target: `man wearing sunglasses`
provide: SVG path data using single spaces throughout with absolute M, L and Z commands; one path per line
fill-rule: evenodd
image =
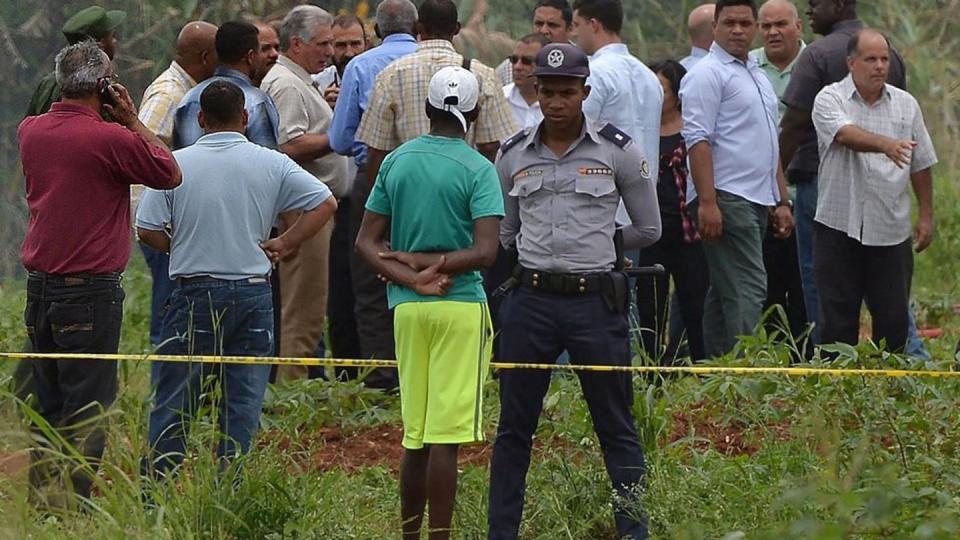
M 570 33 L 573 13 L 568 0 L 539 0 L 533 12 L 532 25 L 532 32 L 543 36 L 551 43 L 570 43 Z M 513 82 L 513 68 L 514 62 L 508 57 L 495 68 L 496 75 L 503 85 Z
M 508 57 L 512 70 L 512 82 L 506 85 L 503 89 L 517 125 L 522 129 L 530 128 L 539 124 L 543 118 L 537 95 L 536 80 L 532 75 L 536 56 L 540 49 L 550 43 L 549 39 L 540 33 L 531 33 L 518 41 L 512 55 Z

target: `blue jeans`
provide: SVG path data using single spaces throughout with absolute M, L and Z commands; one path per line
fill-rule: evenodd
M 161 343 L 162 320 L 161 312 L 165 304 L 175 287 L 175 282 L 169 278 L 169 256 L 165 253 L 143 244 L 139 244 L 152 278 L 150 318 L 150 344 L 155 347 Z
M 218 411 L 221 437 L 216 453 L 223 458 L 247 452 L 258 427 L 263 400 L 271 365 L 211 364 L 168 362 L 156 362 L 152 365 L 151 382 L 155 394 L 153 407 L 150 413 L 148 434 L 154 471 L 163 473 L 179 464 L 184 457 L 188 424 L 203 405 L 214 405 Z M 180 355 L 269 356 L 273 348 L 273 310 L 269 282 L 251 283 L 240 281 L 212 280 L 182 285 L 175 289 L 163 318 L 162 345 L 160 354 Z M 219 392 L 212 392 L 212 386 L 219 380 Z
M 812 180 L 804 180 L 796 183 L 796 197 L 794 209 L 795 227 L 797 242 L 797 252 L 800 270 L 807 322 L 814 325 L 811 337 L 812 343 L 820 343 L 819 338 L 819 300 L 814 271 L 813 250 L 813 233 L 817 202 L 818 192 L 817 180 L 815 175 Z
M 919 336 L 917 326 L 915 314 L 912 305 L 908 310 L 908 326 L 907 341 L 904 352 L 909 356 L 923 360 L 930 360 L 931 356 L 923 341 Z

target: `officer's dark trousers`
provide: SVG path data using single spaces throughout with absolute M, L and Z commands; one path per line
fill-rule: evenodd
M 72 466 L 68 475 L 64 476 L 52 469 L 51 455 L 39 450 L 32 453 L 30 475 L 31 484 L 39 487 L 51 481 L 66 481 L 68 476 L 74 491 L 84 497 L 89 497 L 94 473 L 104 452 L 106 422 L 102 417 L 103 412 L 114 402 L 117 391 L 117 362 L 101 360 L 62 360 L 30 360 L 37 411 L 81 455 L 87 458 L 89 467 Z M 119 344 L 124 294 L 121 288 L 119 274 L 77 277 L 31 273 L 29 277 L 25 322 L 33 350 L 42 353 L 93 353 L 116 354 Z M 68 449 L 56 448 L 55 455 L 72 454 Z M 38 426 L 33 427 L 34 432 L 43 435 Z
M 820 341 L 825 344 L 838 343 L 854 344 L 858 342 L 861 304 L 865 301 L 872 317 L 874 342 L 885 340 L 889 351 L 902 352 L 906 343 L 909 324 L 909 295 L 913 269 L 913 257 L 911 240 L 892 246 L 865 246 L 845 233 L 815 222 L 814 227 L 814 264 L 817 288 L 820 296 Z
M 327 318 L 329 326 L 329 337 L 332 357 L 353 359 L 360 357 L 361 351 L 354 311 L 355 301 L 351 277 L 351 262 L 355 238 L 351 236 L 350 220 L 351 200 L 348 196 L 340 200 L 335 219 L 335 224 L 330 243 L 329 276 Z M 337 375 L 355 379 L 358 368 L 337 368 Z
M 392 314 L 388 308 L 385 284 L 379 279 L 375 270 L 353 248 L 351 263 L 351 276 L 355 301 L 354 311 L 362 358 L 369 359 L 395 359 L 395 352 Z M 361 168 L 356 177 L 351 198 L 351 233 L 350 244 L 354 245 L 361 225 L 368 193 L 365 169 Z M 395 388 L 398 384 L 396 369 L 380 368 L 373 371 L 365 380 L 367 385 L 378 388 Z
M 579 296 L 560 296 L 519 286 L 504 300 L 501 310 L 501 356 L 512 361 L 553 364 L 564 349 L 568 350 L 573 364 L 629 365 L 630 361 L 627 315 L 609 310 L 601 295 L 596 293 Z M 517 538 L 524 502 L 527 470 L 529 466 L 532 442 L 552 373 L 544 370 L 503 370 L 500 380 L 501 414 L 492 458 L 489 513 L 489 538 L 496 540 Z M 646 522 L 639 507 L 638 489 L 644 479 L 644 460 L 631 411 L 633 396 L 631 375 L 622 373 L 577 372 L 602 450 L 608 474 L 621 501 L 629 501 L 628 505 L 616 504 L 615 519 L 619 535 L 640 539 L 647 537 Z

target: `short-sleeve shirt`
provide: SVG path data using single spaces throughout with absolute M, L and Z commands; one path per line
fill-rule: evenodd
M 830 33 L 807 46 L 796 61 L 789 83 L 782 97 L 782 102 L 788 106 L 804 112 L 811 112 L 817 95 L 825 86 L 841 80 L 849 74 L 847 63 L 847 47 L 849 39 L 866 25 L 862 21 L 854 19 L 836 23 Z M 795 156 L 789 165 L 787 170 L 808 173 L 817 173 L 819 162 L 816 132 L 812 122 L 803 129 Z M 891 46 L 888 82 L 897 88 L 906 89 L 906 73 L 904 63 L 899 53 Z
M 249 141 L 269 148 L 275 148 L 279 145 L 278 138 L 279 117 L 273 101 L 264 91 L 253 85 L 248 76 L 242 72 L 221 65 L 214 71 L 214 76 L 201 82 L 187 93 L 177 108 L 175 115 L 174 135 L 172 149 L 179 149 L 192 145 L 205 133 L 199 125 L 198 116 L 200 109 L 200 96 L 207 86 L 216 81 L 226 81 L 237 85 L 244 93 L 244 105 L 248 115 L 246 135 Z
M 194 145 L 173 153 L 183 172 L 183 183 L 175 189 L 163 191 L 145 189 L 137 215 L 137 227 L 151 230 L 171 229 L 170 277 L 206 276 L 231 280 L 268 276 L 272 264 L 258 244 L 268 239 L 271 227 L 279 213 L 294 210 L 311 211 L 331 196 L 330 190 L 284 154 L 249 142 L 241 133 L 221 132 L 202 136 Z
M 141 136 L 117 124 L 105 121 L 92 108 L 77 104 L 58 102 L 45 114 L 29 117 L 21 123 L 18 131 L 20 156 L 26 181 L 26 197 L 29 213 L 26 237 L 22 246 L 22 261 L 26 269 L 56 274 L 120 272 L 125 268 L 131 251 L 130 212 L 130 186 L 139 183 L 162 189 L 171 187 L 176 164 L 167 149 L 151 144 Z
M 372 148 L 389 151 L 404 143 L 429 132 L 430 124 L 424 110 L 430 81 L 433 75 L 443 67 L 463 65 L 463 58 L 447 40 L 426 40 L 418 44 L 417 51 L 393 62 L 377 75 L 375 84 L 370 96 L 367 110 L 364 114 L 357 132 L 357 139 Z M 472 72 L 478 77 L 480 88 L 478 103 L 480 109 L 477 121 L 470 126 L 466 139 L 469 145 L 500 142 L 504 140 L 517 130 L 511 111 L 502 91 L 502 87 L 493 70 L 474 59 L 470 64 Z
M 938 161 L 933 145 L 925 126 L 919 104 L 909 93 L 887 84 L 880 100 L 871 105 L 861 98 L 850 75 L 841 81 L 825 87 L 816 98 L 813 111 L 813 120 L 818 134 L 820 155 L 819 186 L 816 221 L 841 232 L 867 246 L 888 246 L 902 243 L 911 236 L 911 218 L 910 175 L 931 167 Z M 917 141 L 909 168 L 900 168 L 884 154 L 855 151 L 834 141 L 837 134 L 846 125 L 853 125 L 870 133 L 898 140 Z
M 268 73 L 262 82 L 261 87 L 272 99 L 278 111 L 280 120 L 278 144 L 282 145 L 303 135 L 311 134 L 315 135 L 327 133 L 334 113 L 309 74 L 300 66 L 282 54 L 276 64 Z M 347 196 L 347 158 L 332 152 L 324 156 L 301 164 L 308 171 L 329 187 L 337 197 Z
M 529 269 L 562 273 L 585 273 L 606 272 L 614 267 L 616 260 L 614 240 L 616 211 L 621 197 L 631 224 L 623 229 L 626 247 L 645 247 L 657 241 L 661 233 L 661 223 L 656 190 L 648 163 L 639 144 L 610 124 L 599 129 L 585 120 L 582 132 L 563 156 L 556 156 L 541 140 L 543 124 L 537 129 L 522 131 L 504 143 L 497 161 L 497 170 L 505 197 L 505 219 L 501 222 L 500 241 L 504 247 L 517 246 L 520 264 Z
M 474 221 L 485 217 L 504 216 L 503 198 L 495 168 L 490 162 L 460 139 L 424 135 L 402 145 L 387 156 L 383 163 L 366 205 L 368 211 L 391 217 L 391 247 L 395 250 L 410 252 L 447 252 L 471 248 L 474 242 Z M 454 277 L 453 285 L 444 297 L 422 297 L 409 288 L 393 284 L 388 286 L 388 301 L 390 309 L 404 302 L 448 301 L 486 302 L 480 271 L 470 271 Z

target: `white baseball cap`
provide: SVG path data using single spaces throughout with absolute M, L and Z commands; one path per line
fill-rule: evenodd
M 430 105 L 438 109 L 449 112 L 459 120 L 466 132 L 468 125 L 464 114 L 476 109 L 479 95 L 479 83 L 477 78 L 471 71 L 458 67 L 447 66 L 441 69 L 434 74 L 430 82 L 428 94 L 428 101 Z

